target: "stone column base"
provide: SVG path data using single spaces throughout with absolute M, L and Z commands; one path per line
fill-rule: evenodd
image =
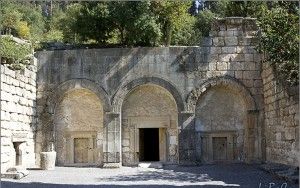
M 39 153 L 41 154 L 41 169 L 46 170 L 54 170 L 55 166 L 56 156 L 56 152 L 52 151 L 53 152 L 43 152 Z

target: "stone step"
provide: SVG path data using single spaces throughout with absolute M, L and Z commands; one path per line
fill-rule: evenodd
M 26 170 L 21 170 L 23 171 L 6 172 L 1 174 L 1 178 L 14 179 L 20 179 L 28 175 L 30 173 Z
M 29 171 L 23 166 L 15 166 L 10 168 L 6 171 L 7 172 L 1 174 L 1 178 L 16 179 L 20 179 L 28 175 L 29 173 Z
M 140 162 L 138 165 L 138 167 L 145 168 L 162 168 L 163 166 L 162 162 Z

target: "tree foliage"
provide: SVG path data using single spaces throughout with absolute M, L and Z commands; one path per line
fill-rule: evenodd
M 151 3 L 147 1 L 139 2 L 134 1 L 130 2 L 109 2 L 110 19 L 112 24 L 112 31 L 116 31 L 121 44 L 133 46 L 133 45 L 150 46 L 154 46 L 158 44 L 160 40 L 161 36 L 160 26 L 156 19 L 156 17 L 150 9 Z
M 76 15 L 76 26 L 74 31 L 80 35 L 82 41 L 95 40 L 97 43 L 104 44 L 107 39 L 110 38 L 110 25 L 111 25 L 108 19 L 109 15 L 109 11 L 107 7 L 107 3 L 105 2 L 83 2 L 79 14 Z
M 159 22 L 161 26 L 162 38 L 162 43 L 166 45 L 182 43 L 185 45 L 189 44 L 192 41 L 196 42 L 198 40 L 191 40 L 192 36 L 193 37 L 197 38 L 194 25 L 195 21 L 194 17 L 189 14 L 188 10 L 191 5 L 191 2 L 181 1 L 153 1 L 151 5 L 152 11 L 157 17 Z
M 19 21 L 17 25 L 17 29 L 16 27 L 17 32 L 20 37 L 25 39 L 29 39 L 30 35 L 30 27 L 29 29 L 28 25 L 26 21 Z
M 190 3 L 184 2 L 158 1 L 141 1 L 123 2 L 125 1 L 114 2 L 89 2 L 81 3 L 82 6 L 75 15 L 76 19 L 72 21 L 74 26 L 71 30 L 77 34 L 81 41 L 93 40 L 97 43 L 104 44 L 113 41 L 122 45 L 137 46 L 156 46 L 160 44 L 168 45 L 181 43 L 188 44 L 196 41 L 190 39 L 196 35 L 194 24 L 195 18 L 186 12 Z
M 198 45 L 200 40 L 199 30 L 195 26 L 196 18 L 187 12 L 192 2 L 162 1 L 136 1 L 88 2 L 54 2 L 50 4 L 47 2 L 14 2 L 7 0 L 2 1 L 1 12 L 4 16 L 0 20 L 3 27 L 2 32 L 7 31 L 15 36 L 23 38 L 29 38 L 33 43 L 46 42 L 87 43 L 94 43 L 104 45 L 113 43 L 125 46 L 143 46 L 174 45 Z M 23 33 L 19 34 L 17 30 L 22 28 Z M 22 26 L 17 25 L 22 22 Z M 27 28 L 25 22 L 27 23 Z
M 10 36 L 1 36 L 0 39 L 0 51 L 1 63 L 4 63 L 9 64 L 9 68 L 16 69 L 23 69 L 27 65 L 30 63 L 30 56 L 28 56 L 32 53 L 32 49 L 30 44 L 24 43 L 22 44 L 17 42 Z
M 266 10 L 265 14 L 258 22 L 260 27 L 262 31 L 258 48 L 259 52 L 265 53 L 266 58 L 264 60 L 271 63 L 275 68 L 282 76 L 284 80 L 285 80 L 292 85 L 298 84 L 299 76 L 299 15 L 290 13 L 288 9 L 279 7 L 270 10 Z
M 1 33 L 10 35 L 11 34 L 18 37 L 27 39 L 31 40 L 31 41 L 35 46 L 40 40 L 41 42 L 45 27 L 45 21 L 42 15 L 41 7 L 36 6 L 33 4 L 25 2 L 17 2 L 6 0 L 2 0 L 4 1 L 0 1 L 0 15 L 1 13 L 0 25 Z

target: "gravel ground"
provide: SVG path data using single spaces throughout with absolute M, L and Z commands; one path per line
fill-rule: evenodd
M 29 175 L 19 180 L 2 179 L 1 188 L 6 188 L 10 187 L 17 188 L 66 188 L 70 187 L 81 188 L 106 188 L 110 187 L 119 188 L 130 188 L 135 187 L 137 188 L 148 187 L 152 188 L 157 187 L 167 187 L 165 188 L 182 186 L 189 187 L 231 187 L 254 188 L 298 188 L 299 185 L 289 183 L 279 179 L 259 169 L 258 166 L 242 164 L 220 164 L 216 165 L 204 165 L 195 167 L 171 166 L 167 166 L 162 169 L 143 168 L 133 167 L 124 167 L 117 169 L 85 168 L 65 167 L 58 167 L 53 171 L 31 170 L 30 171 Z

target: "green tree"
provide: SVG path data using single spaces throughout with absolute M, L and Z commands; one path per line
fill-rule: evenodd
M 143 2 L 111 2 L 109 6 L 110 12 L 110 19 L 114 29 L 116 29 L 119 34 L 120 41 L 122 44 L 129 45 L 154 46 L 158 44 L 160 40 L 161 36 L 160 26 L 157 20 L 157 18 L 151 10 L 151 4 L 148 0 Z
M 191 6 L 191 2 L 179 1 L 153 1 L 151 7 L 155 15 L 157 15 L 159 23 L 160 23 L 163 36 L 162 38 L 163 42 L 166 46 L 170 45 L 173 42 L 178 44 L 178 38 L 179 32 L 188 37 L 188 32 L 194 27 L 190 27 L 190 26 L 194 21 L 192 17 L 188 12 L 189 7 Z M 172 39 L 173 37 L 177 38 L 173 40 Z M 195 36 L 192 33 L 191 36 Z M 187 29 L 190 28 L 190 30 Z
M 183 45 L 188 46 L 195 45 L 199 45 L 202 38 L 201 36 L 201 32 L 196 26 L 196 17 L 195 17 L 188 15 L 184 21 L 184 24 L 178 27 L 174 27 L 172 34 L 171 41 L 171 45 Z
M 80 39 L 82 42 L 86 42 L 90 40 L 93 40 L 97 43 L 101 44 L 105 44 L 107 40 L 112 36 L 110 35 L 111 29 L 111 23 L 109 19 L 109 13 L 108 6 L 106 2 L 84 2 L 83 4 L 82 2 L 82 6 L 80 9 L 80 13 L 76 15 L 76 23 L 74 26 L 73 31 L 79 35 L 80 35 Z
M 20 37 L 25 39 L 29 39 L 30 35 L 30 30 L 26 21 L 22 21 L 18 22 L 17 28 L 17 32 Z
M 70 43 L 78 43 L 79 41 L 79 34 L 77 33 L 78 31 L 76 23 L 77 23 L 77 19 L 76 19 L 80 13 L 81 8 L 82 10 L 82 5 L 78 3 L 73 3 L 75 4 L 71 4 L 66 7 L 65 15 L 60 17 L 61 18 L 60 23 L 61 23 L 59 27 L 63 31 L 64 41 Z
M 33 44 L 37 43 L 42 39 L 44 31 L 45 22 L 43 17 L 42 12 L 40 7 L 36 7 L 34 4 L 26 2 L 20 2 L 4 0 L 0 2 L 0 14 L 1 12 L 0 23 L 1 33 L 12 34 L 19 37 L 24 37 L 31 40 Z M 29 35 L 28 33 L 24 35 L 25 29 L 27 33 L 29 29 Z M 20 29 L 23 31 L 21 33 Z
M 274 66 L 275 70 L 279 72 L 283 79 L 292 85 L 298 84 L 299 76 L 299 14 L 289 13 L 289 10 L 281 7 L 277 7 L 272 9 L 265 12 L 264 16 L 259 19 L 259 25 L 262 31 L 258 48 L 259 51 L 265 53 L 266 57 L 263 61 L 270 63 Z
M 14 4 L 7 1 L 2 1 L 4 2 L 0 2 L 0 8 L 1 18 L 0 22 L 1 28 L 1 32 L 4 34 L 8 34 L 8 35 L 12 34 L 16 35 L 19 22 L 21 21 L 23 15 L 17 10 L 15 8 Z
M 203 37 L 209 36 L 209 33 L 211 29 L 211 25 L 214 18 L 217 17 L 218 14 L 214 13 L 210 10 L 207 9 L 202 11 L 197 15 L 196 28 L 198 28 L 200 30 L 201 36 L 205 36 Z
M 16 5 L 16 9 L 23 15 L 22 20 L 27 22 L 30 30 L 30 36 L 29 38 L 35 47 L 39 42 L 42 41 L 43 36 L 45 31 L 45 18 L 43 17 L 41 7 L 39 6 L 36 7 L 34 4 L 29 3 L 25 3 L 23 4 L 19 2 L 18 4 L 14 4 Z
M 52 13 L 50 17 L 48 19 L 46 23 L 46 30 L 47 30 L 44 34 L 42 41 L 49 42 L 62 42 L 64 41 L 64 37 L 62 28 L 63 28 L 65 23 L 63 21 L 66 16 L 65 12 L 58 6 L 54 6 L 52 9 Z

